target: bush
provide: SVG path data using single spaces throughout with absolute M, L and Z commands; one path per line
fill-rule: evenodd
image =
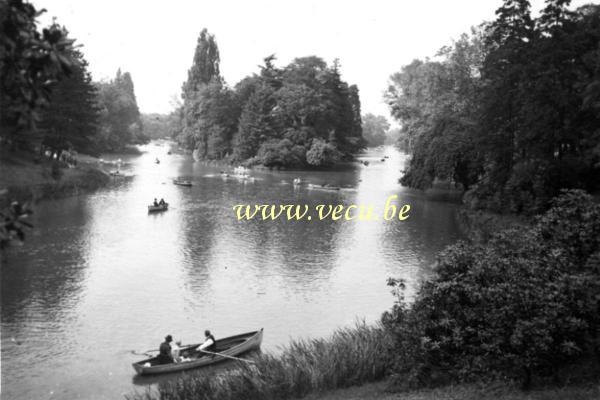
M 263 165 L 269 167 L 281 167 L 285 166 L 290 167 L 300 167 L 305 165 L 305 154 L 306 150 L 303 146 L 295 145 L 288 139 L 283 139 L 279 140 L 275 139 L 263 143 L 259 149 L 257 155 Z
M 60 180 L 63 174 L 63 172 L 61 168 L 60 161 L 56 160 L 52 162 L 51 167 L 51 177 L 55 180 Z
M 334 165 L 341 159 L 341 155 L 334 145 L 328 143 L 321 139 L 316 138 L 312 140 L 312 144 L 310 148 L 306 153 L 306 159 L 308 163 L 313 166 L 322 167 L 326 167 Z
M 399 298 L 392 310 L 384 314 L 383 323 L 394 336 L 396 357 L 395 372 L 406 375 L 413 386 L 438 383 L 439 378 L 465 381 L 484 376 L 522 378 L 524 385 L 528 386 L 533 375 L 557 375 L 559 369 L 581 359 L 587 354 L 597 353 L 600 325 L 600 206 L 581 190 L 564 191 L 553 203 L 552 208 L 529 229 L 508 229 L 495 234 L 486 244 L 459 242 L 439 255 L 435 279 L 422 285 L 414 304 L 409 308 L 402 297 L 402 283 L 394 280 L 390 282 Z

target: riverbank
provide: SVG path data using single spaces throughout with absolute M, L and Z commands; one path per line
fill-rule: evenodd
M 546 387 L 523 391 L 518 388 L 502 383 L 482 385 L 457 385 L 399 393 L 391 393 L 388 389 L 388 381 L 382 381 L 361 386 L 353 387 L 307 396 L 304 400 L 460 400 L 562 400 L 566 399 L 573 400 L 594 400 L 600 398 L 600 384 L 575 385 L 560 387 Z
M 386 331 L 378 326 L 360 324 L 355 327 L 337 330 L 330 338 L 293 341 L 278 355 L 258 354 L 247 358 L 251 363 L 233 362 L 224 370 L 217 374 L 208 370 L 192 376 L 183 376 L 179 379 L 161 384 L 157 391 L 149 390 L 125 396 L 129 400 L 190 400 L 194 399 L 261 400 L 301 399 L 308 400 L 563 400 L 594 400 L 600 398 L 600 380 L 577 373 L 563 385 L 550 384 L 542 380 L 528 390 L 522 390 L 516 381 L 497 381 L 450 385 L 404 391 L 390 375 L 392 351 Z
M 81 157 L 76 167 L 72 168 L 55 168 L 50 160 L 40 160 L 35 158 L 33 154 L 23 152 L 15 153 L 1 152 L 0 157 L 0 168 L 2 172 L 0 176 L 0 191 L 5 192 L 0 201 L 9 202 L 16 200 L 20 202 L 30 201 L 35 202 L 46 199 L 65 197 L 96 190 L 107 185 L 110 181 L 110 176 L 97 167 L 97 161 L 94 157 L 85 156 Z
M 385 378 L 390 362 L 390 339 L 386 331 L 379 326 L 369 326 L 363 323 L 351 328 L 338 329 L 331 337 L 324 339 L 295 340 L 283 348 L 280 354 L 260 353 L 251 358 L 251 363 L 232 364 L 232 368 L 216 376 L 209 371 L 193 376 L 184 376 L 179 379 L 161 384 L 157 392 L 149 391 L 128 396 L 129 400 L 153 400 L 164 399 L 181 400 L 202 399 L 206 400 L 237 399 L 251 400 L 268 399 L 284 399 L 301 398 L 313 393 L 379 381 Z

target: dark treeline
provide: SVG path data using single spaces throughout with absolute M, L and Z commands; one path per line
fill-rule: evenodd
M 55 23 L 39 32 L 35 18 L 40 14 L 32 5 L 21 0 L 2 0 L 0 4 L 0 45 L 1 55 L 0 72 L 0 140 L 11 149 L 49 151 L 58 158 L 65 149 L 91 153 L 122 150 L 125 146 L 146 141 L 134 92 L 133 82 L 130 73 L 118 71 L 115 78 L 107 82 L 94 83 L 88 70 L 88 62 L 65 28 Z
M 194 151 L 196 157 L 202 159 L 228 159 L 235 162 L 243 162 L 247 165 L 257 164 L 280 167 L 330 166 L 364 146 L 361 127 L 360 104 L 357 87 L 341 80 L 338 61 L 329 66 L 321 59 L 313 56 L 296 59 L 284 68 L 274 66 L 275 56 L 266 57 L 259 73 L 246 77 L 233 88 L 228 87 L 221 76 L 219 51 L 214 36 L 203 30 L 198 40 L 193 63 L 183 88 L 183 106 L 176 112 L 180 117 L 179 129 L 176 133 L 177 140 L 186 147 Z
M 412 159 L 402 180 L 403 184 L 421 189 L 429 187 L 437 180 L 453 181 L 467 192 L 465 198 L 472 207 L 523 213 L 542 212 L 561 188 L 579 188 L 596 191 L 600 182 L 600 76 L 598 48 L 600 40 L 600 6 L 586 5 L 574 11 L 568 10 L 569 0 L 548 0 L 538 19 L 531 18 L 529 1 L 523 0 L 506 0 L 498 10 L 496 20 L 473 29 L 470 35 L 464 35 L 451 46 L 442 48 L 433 60 L 416 60 L 391 77 L 392 83 L 386 94 L 393 115 L 400 123 L 407 136 Z
M 402 183 L 424 189 L 438 180 L 454 181 L 467 191 L 469 206 L 539 215 L 513 228 L 495 231 L 488 237 L 459 242 L 439 254 L 433 278 L 421 284 L 411 305 L 405 301 L 403 280 L 389 280 L 399 300 L 381 319 L 394 341 L 391 349 L 395 382 L 404 387 L 421 387 L 458 382 L 501 379 L 520 380 L 524 387 L 538 383 L 595 382 L 600 368 L 600 204 L 582 189 L 595 190 L 600 183 L 600 6 L 589 5 L 570 12 L 566 0 L 548 0 L 539 18 L 531 19 L 527 0 L 504 0 L 493 23 L 484 24 L 437 54 L 438 60 L 414 61 L 392 77 L 393 84 L 386 94 L 394 116 L 401 122 L 412 157 Z

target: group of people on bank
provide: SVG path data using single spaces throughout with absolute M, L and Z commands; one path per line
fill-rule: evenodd
M 166 364 L 182 362 L 189 360 L 180 354 L 180 348 L 181 342 L 174 343 L 171 335 L 167 335 L 164 342 L 160 344 L 159 350 L 158 361 L 161 364 Z M 216 348 L 216 340 L 209 330 L 205 330 L 205 342 L 193 349 L 191 351 L 205 352 L 210 354 L 215 352 Z

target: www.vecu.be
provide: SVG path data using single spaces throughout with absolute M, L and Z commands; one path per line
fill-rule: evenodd
M 309 205 L 280 204 L 280 205 L 259 204 L 251 205 L 240 204 L 232 206 L 238 221 L 255 219 L 260 220 L 269 220 L 286 219 L 290 221 L 312 220 L 313 216 L 309 212 L 311 208 Z M 373 205 L 330 205 L 321 204 L 315 206 L 316 215 L 318 220 L 330 219 L 334 221 L 341 220 L 351 221 L 352 220 L 367 221 L 380 219 L 375 213 Z M 383 212 L 383 219 L 387 221 L 395 219 L 403 221 L 409 217 L 410 205 L 404 204 L 400 208 L 391 202 L 399 196 L 393 195 L 388 197 Z

